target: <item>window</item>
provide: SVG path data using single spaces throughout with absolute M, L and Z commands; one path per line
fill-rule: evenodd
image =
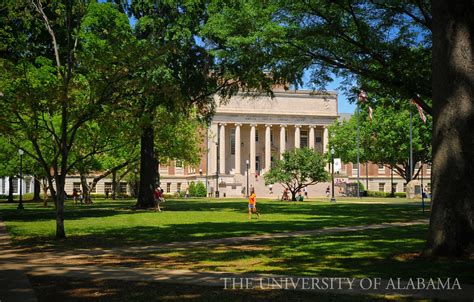
M 181 160 L 176 160 L 175 165 L 175 167 L 180 168 L 184 167 L 183 166 L 183 161 Z
M 31 192 L 30 191 L 31 178 L 27 177 L 28 178 L 24 178 L 25 182 L 25 193 Z
M 181 190 L 181 183 L 177 183 L 177 192 L 180 192 Z
M 308 147 L 308 131 L 303 131 L 303 129 L 300 133 L 300 146 L 301 148 L 306 147 Z
M 384 170 L 385 168 L 383 164 L 378 164 L 378 169 L 380 170 Z
M 256 164 L 255 168 L 257 173 L 259 172 L 260 168 L 260 157 L 258 156 L 256 156 L 256 159 L 255 166 Z
M 166 190 L 167 193 L 170 193 L 171 191 L 171 183 L 167 183 Z
M 403 191 L 406 192 L 407 192 L 407 183 L 404 183 L 403 186 Z
M 270 131 L 270 140 L 272 144 L 274 141 L 274 134 L 272 128 Z
M 81 183 L 79 182 L 74 182 L 73 185 L 73 189 L 80 190 L 81 190 Z M 110 186 L 111 188 L 111 183 Z
M 111 182 L 107 182 L 105 183 L 104 184 L 104 193 L 107 192 L 112 192 L 112 184 Z
M 231 155 L 235 155 L 235 128 L 233 129 L 231 129 L 230 143 L 230 147 Z
M 258 129 L 255 129 L 255 141 L 258 142 L 259 140 L 259 134 Z
M 385 190 L 385 183 L 379 183 L 379 190 L 380 192 L 384 192 Z
M 12 184 L 13 194 L 19 193 L 19 191 L 18 184 L 19 186 L 18 178 L 12 178 Z
M 397 183 L 393 183 L 392 187 L 392 191 L 395 192 L 397 192 Z
M 119 186 L 119 190 L 120 194 L 126 194 L 127 192 L 127 183 L 121 182 Z
M 321 143 L 322 142 L 322 138 L 318 136 L 318 137 L 315 138 L 315 142 L 317 143 Z

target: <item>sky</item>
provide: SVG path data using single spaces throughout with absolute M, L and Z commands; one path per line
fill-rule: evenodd
M 339 89 L 340 84 L 342 80 L 343 79 L 337 78 L 334 81 L 327 86 L 327 90 L 333 90 L 339 93 L 338 96 L 338 113 L 354 113 L 356 106 L 355 104 L 350 104 L 346 96 Z
M 341 83 L 345 80 L 334 75 L 333 74 L 334 79 L 332 82 L 327 84 L 326 89 L 329 91 L 334 91 L 338 93 L 338 113 L 354 113 L 356 108 L 356 104 L 350 104 L 347 97 L 340 88 Z M 306 71 L 303 76 L 304 85 L 302 89 L 312 89 L 312 85 L 309 80 L 310 76 L 309 71 Z

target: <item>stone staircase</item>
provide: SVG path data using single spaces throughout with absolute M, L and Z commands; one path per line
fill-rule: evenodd
M 220 175 L 219 180 L 219 189 L 221 197 L 232 197 L 245 197 L 247 189 L 247 175 Z M 250 188 L 254 187 L 257 195 L 259 197 L 278 199 L 282 197 L 283 187 L 279 184 L 273 184 L 271 192 L 269 186 L 266 186 L 263 175 L 258 175 L 256 178 L 255 174 L 250 174 L 248 180 L 249 186 Z M 326 197 L 326 188 L 332 184 L 328 182 L 324 182 L 308 187 L 308 194 L 309 198 L 322 197 Z

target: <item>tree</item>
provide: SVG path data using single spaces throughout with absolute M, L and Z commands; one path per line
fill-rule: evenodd
M 283 154 L 283 159 L 275 161 L 275 166 L 267 173 L 264 176 L 266 186 L 269 184 L 280 183 L 291 192 L 293 201 L 295 201 L 297 192 L 307 186 L 315 184 L 319 182 L 327 181 L 329 175 L 327 171 L 325 170 L 326 162 L 323 155 L 317 151 L 307 148 L 299 148 L 293 151 L 288 151 Z
M 207 193 L 206 187 L 202 181 L 198 181 L 196 185 L 196 197 L 206 197 Z
M 263 3 L 259 1 L 228 3 L 218 0 L 213 8 L 218 12 L 210 15 L 210 24 L 220 28 L 217 32 L 231 34 L 232 38 L 231 51 L 238 53 L 245 53 L 259 64 L 261 60 L 266 61 L 266 67 L 270 73 L 283 78 L 289 83 L 302 84 L 302 78 L 305 70 L 311 70 L 311 82 L 322 88 L 334 75 L 344 77 L 350 84 L 356 79 L 365 90 L 385 96 L 389 95 L 393 98 L 386 101 L 408 99 L 420 93 L 423 107 L 430 114 L 431 86 L 431 19 L 430 4 L 429 0 L 415 1 L 392 1 L 350 0 L 336 1 L 316 0 L 312 1 L 294 0 L 274 0 Z M 352 96 L 356 91 L 350 91 Z
M 185 1 L 179 0 L 159 2 L 148 0 L 146 1 L 131 1 L 130 5 L 125 4 L 122 8 L 137 20 L 134 33 L 143 48 L 144 60 L 143 68 L 134 70 L 138 92 L 130 100 L 137 112 L 137 117 L 141 127 L 140 135 L 141 139 L 140 185 L 137 206 L 145 208 L 154 206 L 153 191 L 158 182 L 157 166 L 160 159 L 155 152 L 154 127 L 157 110 L 164 108 L 169 112 L 175 112 L 179 114 L 188 114 L 193 113 L 207 121 L 214 112 L 216 95 L 222 99 L 226 99 L 240 90 L 268 90 L 270 80 L 262 68 L 249 57 L 236 57 L 233 53 L 219 51 L 221 46 L 227 42 L 211 34 L 206 25 L 216 1 Z
M 119 12 L 112 4 L 106 3 L 59 1 L 49 1 L 46 5 L 40 0 L 2 2 L 1 34 L 2 42 L 0 47 L 2 72 L 0 79 L 2 92 L 0 112 L 1 132 L 6 135 L 18 137 L 22 147 L 30 157 L 34 158 L 42 168 L 47 176 L 49 188 L 56 205 L 56 239 L 65 238 L 64 221 L 64 186 L 66 176 L 72 167 L 69 156 L 79 129 L 104 112 L 104 108 L 118 102 L 128 75 L 128 70 L 135 57 L 133 38 L 127 17 Z
M 468 0 L 458 1 L 454 3 L 438 0 L 433 0 L 433 60 L 432 64 L 433 72 L 433 136 L 432 141 L 433 149 L 432 186 L 432 210 L 427 243 L 424 254 L 430 256 L 461 256 L 469 252 L 469 247 L 474 244 L 474 194 L 472 188 L 472 173 L 474 169 L 474 143 L 472 131 L 472 127 L 474 120 L 474 68 L 473 64 L 474 44 L 474 3 Z
M 359 150 L 360 161 L 365 162 L 369 161 L 379 164 L 383 164 L 394 170 L 394 171 L 408 182 L 413 178 L 416 178 L 420 170 L 416 171 L 414 165 L 411 172 L 409 166 L 410 142 L 409 144 L 410 123 L 409 110 L 412 110 L 413 116 L 413 162 L 431 163 L 431 119 L 429 116 L 425 125 L 414 112 L 414 106 L 396 109 L 391 107 L 376 107 L 373 111 L 373 120 L 370 121 L 365 104 L 359 114 L 360 143 Z M 337 122 L 330 127 L 329 143 L 337 150 L 337 154 L 345 162 L 357 162 L 357 113 L 351 117 L 349 121 Z

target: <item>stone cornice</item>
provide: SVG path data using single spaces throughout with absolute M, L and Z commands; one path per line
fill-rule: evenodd
M 252 124 L 263 125 L 267 124 L 276 125 L 305 125 L 324 126 L 332 124 L 337 118 L 337 116 L 307 116 L 309 115 L 301 116 L 290 116 L 254 114 L 225 114 L 221 113 L 215 115 L 213 119 L 213 123 L 237 123 L 245 125 Z

